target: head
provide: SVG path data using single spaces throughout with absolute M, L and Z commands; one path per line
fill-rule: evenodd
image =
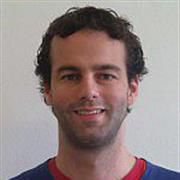
M 138 37 L 132 31 L 132 26 L 128 21 L 123 18 L 118 16 L 114 11 L 107 9 L 98 9 L 94 7 L 85 7 L 83 8 L 73 8 L 69 10 L 63 15 L 52 22 L 44 36 L 37 55 L 37 61 L 35 73 L 40 77 L 41 92 L 44 94 L 46 104 L 51 105 L 54 113 L 57 118 L 64 137 L 70 142 L 82 148 L 93 148 L 105 146 L 114 140 L 123 121 L 129 111 L 129 106 L 133 104 L 134 100 L 137 95 L 138 82 L 143 75 L 147 73 L 145 66 L 142 48 Z
M 139 38 L 132 32 L 133 26 L 124 18 L 117 15 L 113 10 L 109 9 L 100 9 L 93 7 L 86 7 L 82 8 L 71 8 L 63 15 L 54 20 L 50 25 L 46 33 L 44 34 L 41 45 L 40 45 L 37 56 L 37 60 L 35 72 L 38 77 L 39 75 L 40 81 L 40 89 L 43 94 L 47 84 L 50 88 L 51 78 L 51 64 L 50 51 L 52 40 L 55 36 L 58 36 L 64 38 L 68 37 L 74 33 L 84 29 L 88 29 L 105 32 L 108 36 L 112 38 L 123 42 L 126 48 L 127 55 L 126 60 L 126 64 L 128 80 L 129 82 L 133 79 L 138 77 L 139 79 L 148 72 L 145 66 L 143 52 Z

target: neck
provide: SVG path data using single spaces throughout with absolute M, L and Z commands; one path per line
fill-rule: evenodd
M 135 158 L 128 152 L 126 148 L 122 142 L 122 132 L 123 130 L 121 129 L 118 134 L 114 143 L 108 147 L 105 148 L 98 151 L 90 151 L 79 149 L 76 148 L 64 142 L 63 143 L 63 138 L 60 139 L 61 142 L 57 157 L 56 158 L 56 163 L 58 168 L 67 176 L 73 179 L 77 179 L 79 180 L 84 179 L 88 180 L 88 178 L 92 180 L 92 179 L 96 180 L 109 179 L 113 180 L 116 179 L 121 179 L 130 171 L 133 166 L 135 162 Z

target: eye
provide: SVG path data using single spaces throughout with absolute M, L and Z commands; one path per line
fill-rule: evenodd
M 104 74 L 99 74 L 98 77 L 100 80 L 106 80 L 110 81 L 114 79 L 117 79 L 115 75 L 111 74 L 103 73 Z
M 59 79 L 64 80 L 71 81 L 75 81 L 80 79 L 80 75 L 76 74 L 67 74 L 65 75 L 64 75 Z

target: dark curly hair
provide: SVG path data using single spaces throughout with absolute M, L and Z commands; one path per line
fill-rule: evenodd
M 47 31 L 43 37 L 42 42 L 38 50 L 37 57 L 35 73 L 40 79 L 40 89 L 43 94 L 44 90 L 44 85 L 46 84 L 50 86 L 51 78 L 51 68 L 50 49 L 51 43 L 54 36 L 58 36 L 64 38 L 65 38 L 74 33 L 83 29 L 89 29 L 97 31 L 101 31 L 105 32 L 113 39 L 120 40 L 125 44 L 127 55 L 126 63 L 128 80 L 130 82 L 134 78 L 138 76 L 140 80 L 142 76 L 147 73 L 147 69 L 145 66 L 143 52 L 139 38 L 132 32 L 133 27 L 127 20 L 123 18 L 118 16 L 112 9 L 105 9 L 92 7 L 88 6 L 89 7 L 77 8 L 71 8 L 63 15 L 54 20 L 50 25 Z

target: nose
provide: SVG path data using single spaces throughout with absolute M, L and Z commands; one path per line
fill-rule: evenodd
M 88 77 L 84 77 L 81 82 L 80 85 L 79 91 L 80 99 L 81 99 L 84 100 L 82 99 L 91 100 L 89 101 L 97 99 L 99 96 L 99 88 L 97 83 L 94 77 L 92 76 L 86 76 Z

